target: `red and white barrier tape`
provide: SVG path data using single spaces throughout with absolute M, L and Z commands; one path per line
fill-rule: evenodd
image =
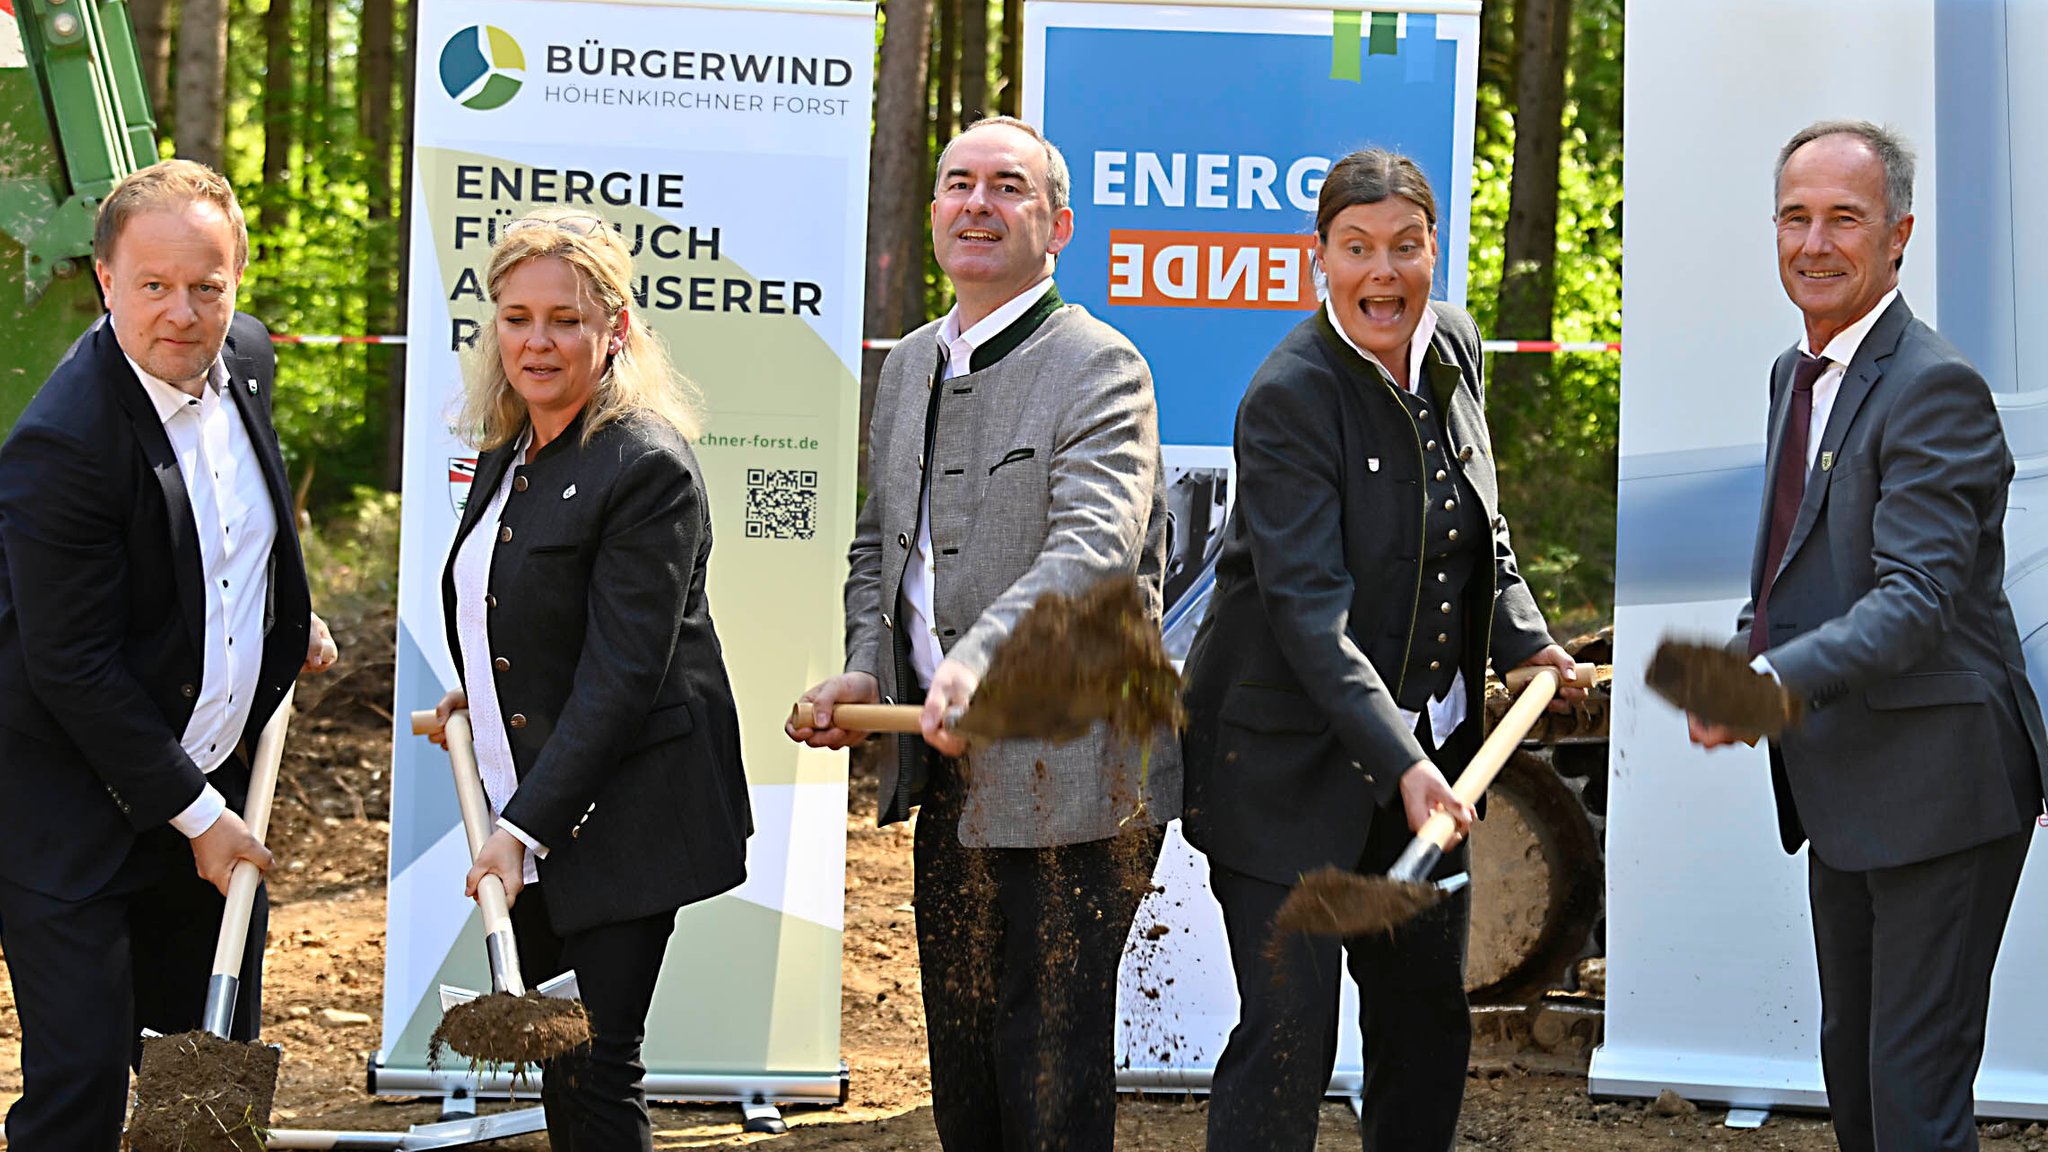
M 1482 351 L 1497 353 L 1620 353 L 1620 342 L 1576 341 L 1538 341 L 1486 340 L 1482 343 Z M 274 344 L 319 345 L 366 344 L 406 345 L 409 337 L 402 334 L 369 335 L 301 335 L 272 333 L 271 338 Z M 892 337 L 863 340 L 863 349 L 887 351 L 900 341 Z

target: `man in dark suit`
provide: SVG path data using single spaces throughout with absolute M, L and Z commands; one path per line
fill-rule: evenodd
M 1807 721 L 1770 744 L 1780 830 L 1788 853 L 1810 839 L 1809 889 L 1822 996 L 1821 1050 L 1834 1127 L 1846 1152 L 1975 1149 L 1972 1086 L 1981 1061 L 1993 966 L 2042 796 L 2048 744 L 2002 583 L 2006 565 L 2002 528 L 2013 464 L 1988 386 L 1975 369 L 1898 298 L 1897 274 L 1911 230 L 1912 153 L 1894 133 L 1863 121 L 1821 122 L 1796 134 L 1778 156 L 1776 215 L 1781 281 L 1805 320 L 1805 338 L 1774 364 L 1767 483 L 1749 604 L 1738 617 L 1738 644 L 1809 706 Z M 1689 717 L 1692 739 L 1709 748 L 1747 737 Z
M 131 175 L 102 203 L 95 240 L 96 269 L 110 312 L 76 343 L 0 446 L 0 932 L 22 1024 L 23 1095 L 6 1117 L 8 1146 L 28 1151 L 116 1148 L 139 1027 L 171 1034 L 198 1028 L 228 879 L 240 859 L 267 869 L 272 859 L 236 813 L 248 791 L 247 752 L 302 667 L 324 670 L 336 656 L 324 625 L 313 615 L 271 410 L 274 357 L 263 325 L 233 310 L 248 248 L 241 212 L 225 179 L 190 161 L 167 161 Z M 259 892 L 233 1029 L 242 1039 L 256 1036 L 265 917 Z

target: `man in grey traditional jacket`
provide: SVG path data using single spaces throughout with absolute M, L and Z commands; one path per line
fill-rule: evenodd
M 845 599 L 847 670 L 810 690 L 815 726 L 789 728 L 792 737 L 820 747 L 843 747 L 867 736 L 832 724 L 835 704 L 882 700 L 923 701 L 923 741 L 905 736 L 883 760 L 879 820 L 886 825 L 923 806 L 914 841 L 916 911 L 936 1124 L 946 1150 L 1061 1149 L 1109 1151 L 1114 1135 L 1113 1036 L 1118 959 L 1160 847 L 1161 823 L 1179 814 L 1179 752 L 1173 739 L 1154 742 L 1146 772 L 1139 752 L 1100 728 L 1069 744 L 1010 739 L 967 747 L 943 723 L 948 710 L 968 704 L 995 651 L 1041 593 L 1077 593 L 1111 574 L 1136 573 L 1156 616 L 1160 603 L 1166 520 L 1154 394 L 1148 366 L 1124 336 L 1059 297 L 1052 278 L 1056 255 L 1074 235 L 1067 165 L 1031 124 L 999 117 L 968 128 L 942 154 L 931 212 L 934 252 L 957 292 L 954 310 L 903 338 L 883 366 L 870 437 L 870 491 L 852 544 Z

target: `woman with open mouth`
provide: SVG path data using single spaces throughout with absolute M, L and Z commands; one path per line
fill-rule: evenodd
M 1446 1152 L 1455 1136 L 1471 1036 L 1463 975 L 1470 890 L 1456 893 L 1391 933 L 1367 938 L 1272 937 L 1272 918 L 1299 876 L 1325 866 L 1381 874 L 1437 808 L 1456 818 L 1460 838 L 1438 866 L 1438 878 L 1467 870 L 1464 835 L 1475 815 L 1448 787 L 1480 743 L 1486 666 L 1552 665 L 1569 682 L 1572 660 L 1554 643 L 1516 565 L 1499 501 L 1482 395 L 1480 335 L 1467 312 L 1430 296 L 1437 253 L 1436 198 L 1413 160 L 1379 149 L 1351 153 L 1333 166 L 1318 196 L 1316 259 L 1328 286 L 1324 305 L 1292 330 L 1260 366 L 1236 414 L 1235 445 L 1239 491 L 1218 561 L 1215 598 L 1186 663 L 1185 834 L 1210 860 L 1210 883 L 1223 911 L 1242 1012 L 1215 1070 L 1207 1131 L 1210 1150 L 1311 1150 L 1336 1051 L 1339 960 L 1359 982 L 1366 1053 L 1362 1145 L 1372 1152 Z M 1554 708 L 1584 694 L 1567 685 Z

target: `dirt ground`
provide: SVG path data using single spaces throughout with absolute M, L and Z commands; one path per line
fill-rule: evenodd
M 272 920 L 266 963 L 264 1036 L 284 1049 L 274 1122 L 277 1127 L 397 1131 L 438 1118 L 435 1103 L 367 1096 L 364 1090 L 366 1063 L 378 1043 L 385 905 L 382 886 L 388 833 L 387 740 L 391 694 L 389 619 L 383 617 L 343 629 L 344 662 L 334 675 L 305 682 L 273 818 Z M 788 1135 L 745 1135 L 733 1106 L 655 1108 L 656 1147 L 683 1148 L 773 1141 L 791 1152 L 824 1147 L 924 1152 L 938 1148 L 931 1120 L 910 902 L 909 834 L 904 826 L 882 831 L 872 826 L 873 780 L 856 777 L 849 807 L 842 1049 L 852 1069 L 851 1097 L 844 1107 L 790 1109 Z M 1584 1052 L 1568 1044 L 1562 1057 L 1525 1041 L 1528 1026 L 1495 1018 L 1485 1024 L 1470 1076 L 1458 1148 L 1539 1152 L 1713 1150 L 1820 1152 L 1835 1146 L 1823 1120 L 1776 1115 L 1758 1132 L 1726 1129 L 1723 1111 L 1677 1103 L 1672 1116 L 1644 1103 L 1594 1102 L 1584 1093 Z M 1128 1098 L 1119 1108 L 1119 1148 L 1134 1150 L 1201 1149 L 1206 1105 L 1198 1098 Z M 18 1028 L 11 988 L 0 972 L 0 1110 L 20 1092 Z M 2000 1123 L 1982 1128 L 1988 1148 L 2048 1151 L 2048 1130 Z M 1319 1148 L 1331 1152 L 1358 1146 L 1349 1107 L 1332 1102 L 1323 1109 Z M 544 1150 L 547 1140 L 538 1134 L 498 1142 L 505 1149 Z

